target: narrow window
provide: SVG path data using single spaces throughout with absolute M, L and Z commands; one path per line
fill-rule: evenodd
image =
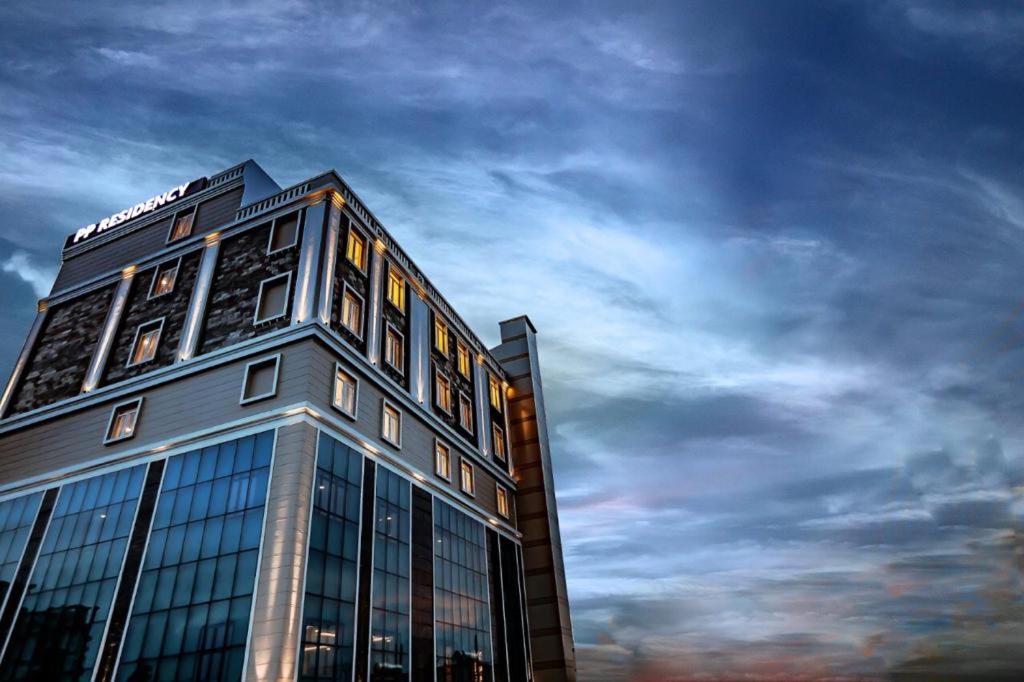
M 459 408 L 460 424 L 463 429 L 469 433 L 473 433 L 473 423 L 472 404 L 467 395 L 460 392 L 459 397 Z
M 383 401 L 382 416 L 382 425 L 381 434 L 383 439 L 396 447 L 401 447 L 401 412 L 395 407 L 386 401 Z
M 135 433 L 142 402 L 142 397 L 129 402 L 123 403 L 115 406 L 112 411 L 104 442 L 108 444 L 132 438 Z
M 358 380 L 343 370 L 340 365 L 336 365 L 336 370 L 334 386 L 333 405 L 338 409 L 351 418 L 355 419 L 357 412 Z
M 271 232 L 268 247 L 268 255 L 291 247 L 296 245 L 298 236 L 298 214 L 293 214 L 286 217 L 277 219 L 274 223 Z
M 449 334 L 447 325 L 437 316 L 435 314 L 435 348 L 447 356 L 449 352 Z
M 388 301 L 401 311 L 405 312 L 405 283 L 404 278 L 393 269 L 389 269 L 387 295 Z
M 458 369 L 461 374 L 468 379 L 470 378 L 471 364 L 469 351 L 466 345 L 461 341 L 457 341 L 457 351 Z
M 343 296 L 341 321 L 344 327 L 346 328 L 358 337 L 362 338 L 362 299 L 353 291 L 346 288 Z
M 442 478 L 449 481 L 451 480 L 451 461 L 450 448 L 439 441 L 435 440 L 435 473 Z
M 254 323 L 259 324 L 284 316 L 287 310 L 287 304 L 290 284 L 291 272 L 264 280 L 261 284 Z
M 447 413 L 451 414 L 452 410 L 452 402 L 450 381 L 442 374 L 438 371 L 435 378 L 435 401 L 438 407 Z
M 350 227 L 346 247 L 346 256 L 349 261 L 362 271 L 366 271 L 366 241 L 364 237 L 358 233 L 354 227 Z
M 490 403 L 492 407 L 500 412 L 502 409 L 501 390 L 499 381 L 492 375 L 489 375 L 489 389 Z
M 157 267 L 155 271 L 148 297 L 150 299 L 172 292 L 174 288 L 179 267 L 180 260 L 172 264 L 168 263 Z
M 246 365 L 241 398 L 240 403 L 244 404 L 271 397 L 276 396 L 280 356 L 274 356 L 251 362 Z
M 492 424 L 492 431 L 493 449 L 495 457 L 502 461 L 506 461 L 506 444 L 503 431 L 497 424 Z
M 509 499 L 509 492 L 504 486 L 496 483 L 496 494 L 498 514 L 505 518 L 510 518 Z
M 475 496 L 475 490 L 474 469 L 473 465 L 464 459 L 460 459 L 460 485 L 462 492 L 472 496 Z
M 192 234 L 194 214 L 194 209 L 188 209 L 187 212 L 177 214 L 173 222 L 172 232 L 168 241 L 171 242 L 186 238 Z
M 163 318 L 142 324 L 137 329 L 131 354 L 127 366 L 133 366 L 154 360 L 158 346 L 163 324 Z
M 388 365 L 399 372 L 403 372 L 404 362 L 403 337 L 399 332 L 389 325 L 387 329 L 385 341 L 385 360 Z

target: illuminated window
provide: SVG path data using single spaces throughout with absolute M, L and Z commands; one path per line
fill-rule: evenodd
M 383 401 L 382 413 L 381 432 L 382 438 L 396 447 L 401 447 L 401 412 L 395 407 L 386 401 Z
M 496 424 L 492 424 L 492 431 L 493 449 L 495 457 L 503 461 L 505 461 L 507 455 L 506 450 L 506 445 L 504 435 L 502 429 Z
M 473 433 L 473 424 L 472 403 L 466 394 L 460 392 L 459 397 L 459 414 L 461 427 L 468 432 Z
M 254 321 L 254 325 L 266 322 L 282 317 L 286 314 L 290 288 L 291 272 L 269 278 L 261 282 Z
M 501 389 L 499 381 L 493 376 L 489 374 L 489 393 L 491 406 L 500 412 L 502 408 Z
M 500 515 L 506 518 L 510 518 L 509 495 L 508 490 L 503 486 L 499 484 L 496 484 L 497 496 L 496 494 L 497 504 L 497 508 Z
M 435 348 L 447 356 L 449 352 L 449 333 L 447 325 L 437 316 L 435 314 L 435 323 L 434 327 L 435 341 Z
M 389 325 L 387 328 L 385 340 L 385 360 L 389 366 L 398 371 L 403 373 L 404 361 L 403 337 L 399 332 Z
M 446 480 L 451 480 L 451 458 L 450 449 L 439 441 L 435 440 L 435 473 Z
M 473 465 L 464 459 L 460 459 L 460 487 L 463 492 L 471 496 L 475 495 L 475 486 L 474 469 Z
M 470 378 L 471 367 L 471 363 L 469 351 L 466 345 L 460 341 L 457 341 L 457 362 L 459 371 L 465 378 Z
M 362 300 L 356 293 L 349 289 L 346 289 L 343 296 L 341 322 L 347 329 L 360 338 L 362 337 Z
M 346 250 L 346 256 L 349 261 L 362 271 L 366 271 L 366 239 L 353 228 L 350 228 L 348 235 Z
M 132 401 L 120 404 L 113 408 L 104 443 L 111 443 L 132 438 L 135 433 L 142 402 L 142 397 Z
M 156 268 L 148 297 L 151 299 L 173 291 L 179 266 L 178 261 L 171 264 L 160 265 Z
M 348 416 L 354 419 L 356 419 L 358 387 L 358 381 L 352 376 L 343 370 L 340 365 L 336 365 L 336 370 L 334 386 L 333 405 Z
M 163 326 L 163 318 L 145 323 L 139 326 L 136 332 L 133 348 L 127 366 L 133 366 L 154 360 Z
M 387 295 L 388 301 L 400 310 L 405 311 L 405 282 L 403 277 L 392 269 L 389 269 Z
M 452 410 L 452 401 L 450 381 L 440 372 L 436 372 L 435 383 L 435 401 L 438 407 L 450 414 Z
M 194 210 L 189 208 L 187 213 L 177 215 L 174 220 L 171 234 L 168 241 L 173 242 L 187 237 L 191 235 L 193 227 Z

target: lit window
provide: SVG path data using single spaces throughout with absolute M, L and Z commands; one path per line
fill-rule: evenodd
M 346 250 L 346 256 L 348 260 L 361 270 L 365 271 L 366 267 L 366 240 L 354 228 L 350 228 L 348 235 Z
M 503 486 L 499 484 L 496 484 L 497 494 L 496 496 L 498 513 L 505 518 L 510 518 L 509 495 L 508 490 Z
M 451 480 L 451 457 L 449 448 L 439 441 L 435 441 L 435 473 L 446 480 Z
M 176 215 L 169 241 L 173 242 L 182 239 L 191 235 L 193 226 L 194 212 L 190 208 L 187 213 Z
M 176 262 L 172 265 L 168 265 L 160 266 L 156 269 L 148 298 L 154 298 L 173 291 L 178 270 L 178 263 Z
M 435 336 L 435 348 L 447 356 L 449 352 L 449 334 L 447 325 L 435 315 L 435 324 L 434 328 Z
M 491 406 L 500 412 L 502 408 L 501 391 L 500 383 L 498 381 L 494 376 L 489 376 L 489 393 Z
M 466 345 L 460 341 L 457 341 L 457 359 L 458 369 L 461 374 L 467 378 L 470 378 L 471 364 L 469 351 Z
M 352 290 L 346 289 L 343 297 L 341 322 L 347 329 L 360 338 L 362 337 L 362 299 Z
M 272 253 L 286 249 L 296 245 L 298 236 L 298 214 L 293 214 L 287 217 L 278 219 L 274 224 L 271 231 L 268 247 L 268 255 Z
M 470 495 L 475 495 L 475 489 L 474 470 L 473 465 L 464 459 L 460 459 L 460 486 L 462 491 Z
M 336 366 L 336 374 L 335 378 L 333 402 L 334 406 L 353 419 L 356 418 L 358 386 L 358 381 L 352 376 L 340 368 L 340 366 Z
M 401 412 L 387 401 L 383 401 L 381 434 L 383 439 L 397 447 L 401 447 Z
M 459 393 L 459 414 L 461 427 L 468 432 L 473 433 L 473 423 L 472 404 L 468 397 L 463 393 Z
M 388 326 L 385 339 L 385 360 L 389 366 L 400 372 L 403 372 L 404 362 L 403 339 L 402 335 L 390 326 Z
M 450 414 L 452 410 L 452 402 L 450 381 L 441 373 L 437 371 L 435 382 L 436 387 L 435 392 L 435 401 L 438 407 Z
M 290 283 L 290 272 L 286 274 L 267 279 L 261 282 L 254 323 L 257 324 L 269 321 L 284 316 L 286 312 Z
M 240 404 L 244 404 L 272 397 L 276 394 L 280 356 L 273 356 L 251 362 L 246 365 Z
M 506 445 L 504 435 L 502 429 L 496 424 L 492 424 L 492 432 L 493 448 L 495 457 L 503 461 L 505 461 L 507 455 L 506 450 Z
M 130 402 L 118 405 L 113 408 L 105 439 L 106 444 L 128 439 L 134 436 L 143 399 L 139 398 Z
M 392 269 L 389 269 L 387 295 L 388 301 L 400 310 L 405 311 L 405 282 L 403 277 Z
M 131 355 L 129 359 L 128 366 L 136 365 L 150 361 L 154 359 L 156 353 L 163 324 L 163 319 L 141 324 L 136 331 L 134 346 Z

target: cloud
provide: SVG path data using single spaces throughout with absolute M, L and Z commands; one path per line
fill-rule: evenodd
M 5 272 L 14 274 L 22 280 L 32 286 L 33 290 L 38 297 L 42 298 L 48 294 L 56 276 L 56 272 L 51 268 L 34 264 L 27 253 L 20 251 L 16 251 L 0 263 L 0 268 Z

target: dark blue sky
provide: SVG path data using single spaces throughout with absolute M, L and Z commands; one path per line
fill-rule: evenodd
M 496 321 L 526 311 L 539 328 L 581 680 L 877 679 L 898 672 L 982 677 L 1024 670 L 1024 497 L 1024 181 L 1024 8 L 1018 4 L 891 2 L 594 3 L 493 6 L 484 3 L 355 5 L 290 1 L 243 3 L 210 0 L 200 4 L 4 3 L 0 15 L 0 365 L 11 366 L 34 312 L 34 300 L 48 291 L 65 233 L 180 182 L 255 157 L 282 185 L 336 167 L 487 341 L 496 342 Z

